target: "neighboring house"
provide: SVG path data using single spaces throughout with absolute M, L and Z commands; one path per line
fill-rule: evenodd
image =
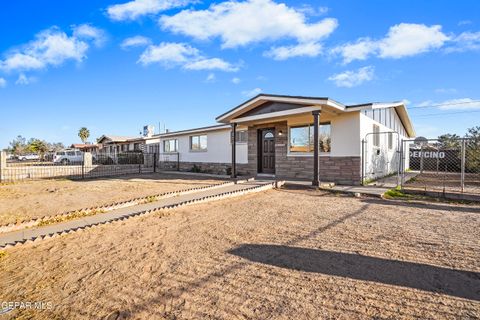
M 99 152 L 107 154 L 115 154 L 125 152 L 141 151 L 144 152 L 158 152 L 159 138 L 154 136 L 146 137 L 133 137 L 123 136 L 103 135 L 96 141 L 100 145 Z
M 413 138 L 415 134 L 413 126 L 403 103 L 372 103 L 357 105 L 344 105 L 329 98 L 288 96 L 261 94 L 218 116 L 216 120 L 223 124 L 214 126 L 161 134 L 151 138 L 159 139 L 161 154 L 177 154 L 181 170 L 192 170 L 194 165 L 202 171 L 224 173 L 231 171 L 234 177 L 237 173 L 252 175 L 268 175 L 286 179 L 311 179 L 315 185 L 319 180 L 343 184 L 359 184 L 362 178 L 376 178 L 397 172 L 400 160 L 399 153 L 401 139 Z M 314 144 L 315 136 L 314 123 L 318 124 L 318 144 Z M 235 132 L 235 147 L 232 151 L 232 131 Z M 316 168 L 314 158 L 315 152 L 319 155 Z
M 79 150 L 83 152 L 85 152 L 98 153 L 99 147 L 99 145 L 97 144 L 92 144 L 86 143 L 88 144 L 72 144 L 70 147 L 70 148 Z

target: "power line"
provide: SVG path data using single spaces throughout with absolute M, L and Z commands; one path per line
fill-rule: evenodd
M 412 107 L 408 107 L 408 109 L 418 109 L 431 108 L 445 106 L 454 105 L 458 105 L 476 103 L 480 103 L 480 100 L 471 100 L 473 101 L 457 102 L 445 103 L 433 105 L 421 106 Z
M 439 116 L 447 115 L 458 114 L 475 113 L 476 113 L 480 112 L 480 110 L 473 110 L 475 111 L 469 110 L 471 111 L 464 111 L 454 112 L 440 113 L 436 113 L 420 115 L 415 116 L 415 118 L 422 117 Z

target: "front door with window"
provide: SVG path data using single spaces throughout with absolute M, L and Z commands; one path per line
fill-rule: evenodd
M 264 173 L 275 174 L 275 129 L 264 129 L 260 131 L 260 133 L 259 164 L 259 172 Z

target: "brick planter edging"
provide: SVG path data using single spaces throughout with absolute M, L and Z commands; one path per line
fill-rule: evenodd
M 153 209 L 130 213 L 123 216 L 102 222 L 91 224 L 81 227 L 77 227 L 56 232 L 45 235 L 19 241 L 12 244 L 7 244 L 4 246 L 0 246 L 0 249 L 5 249 L 24 244 L 36 243 L 42 240 L 53 238 L 55 237 L 89 229 L 98 226 L 126 220 L 135 217 L 142 217 L 148 214 L 160 212 L 167 212 L 174 209 L 194 204 L 209 202 L 252 193 L 260 192 L 274 188 L 278 188 L 284 184 L 284 181 L 271 181 L 273 182 L 240 190 L 226 192 L 215 195 L 207 196 L 197 199 L 189 200 L 175 204 L 163 206 Z M 239 182 L 244 184 L 245 181 Z
M 48 221 L 61 220 L 74 216 L 80 213 L 84 216 L 93 215 L 97 213 L 103 213 L 118 209 L 132 206 L 149 202 L 158 201 L 158 200 L 196 192 L 214 189 L 235 184 L 235 182 L 223 182 L 223 183 L 187 189 L 176 191 L 172 191 L 164 193 L 131 199 L 130 200 L 117 202 L 101 206 L 86 208 L 70 211 L 56 215 L 46 216 L 34 219 L 27 219 L 17 223 L 12 223 L 4 225 L 0 225 L 0 234 L 20 230 L 37 226 Z M 249 181 L 251 179 L 237 181 L 236 183 L 241 183 Z

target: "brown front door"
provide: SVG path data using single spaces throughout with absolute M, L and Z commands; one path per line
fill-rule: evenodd
M 260 131 L 261 135 L 260 138 L 261 144 L 260 142 L 261 149 L 259 153 L 260 157 L 260 164 L 259 168 L 261 173 L 275 173 L 275 129 L 264 129 Z

